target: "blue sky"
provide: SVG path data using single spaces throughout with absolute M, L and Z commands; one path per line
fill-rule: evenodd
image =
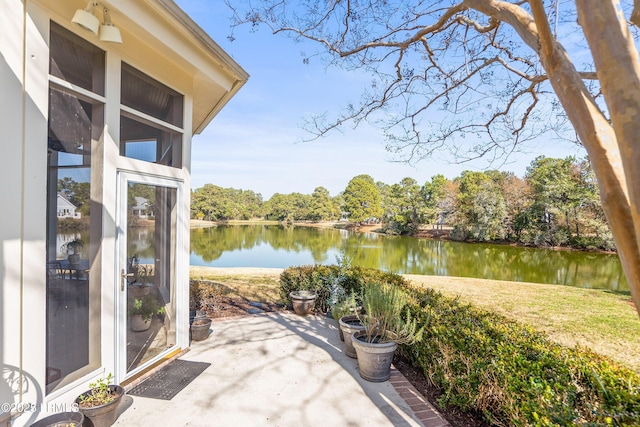
M 249 81 L 212 122 L 202 134 L 194 137 L 192 155 L 192 188 L 198 188 L 208 183 L 220 186 L 256 191 L 266 200 L 276 193 L 298 192 L 310 195 L 317 186 L 324 186 L 334 196 L 344 189 L 351 178 L 360 174 L 369 174 L 377 181 L 393 184 L 405 177 L 412 177 L 422 184 L 438 173 L 453 179 L 464 170 L 483 170 L 488 167 L 486 161 L 457 165 L 443 153 L 432 159 L 424 160 L 413 166 L 395 162 L 393 156 L 385 150 L 385 140 L 377 129 L 365 125 L 353 130 L 348 126 L 344 133 L 336 132 L 313 142 L 300 142 L 309 136 L 302 128 L 305 118 L 342 109 L 351 101 L 357 102 L 360 94 L 370 81 L 367 75 L 324 66 L 319 59 L 313 57 L 309 65 L 303 64 L 302 52 L 314 51 L 316 47 L 299 43 L 280 35 L 272 35 L 265 27 L 254 33 L 247 26 L 234 30 L 235 41 L 231 42 L 226 38 L 231 33 L 229 19 L 231 13 L 221 0 L 176 0 L 177 4 L 251 75 Z M 584 152 L 573 145 L 562 141 L 552 141 L 526 147 L 526 152 L 512 156 L 507 164 L 492 166 L 523 176 L 526 168 L 535 157 L 542 155 L 553 157 L 584 156 Z

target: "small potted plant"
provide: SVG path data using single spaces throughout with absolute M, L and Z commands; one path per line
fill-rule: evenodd
M 114 377 L 110 372 L 106 378 L 100 378 L 94 382 L 89 384 L 90 389 L 79 396 L 75 401 L 78 406 L 79 411 L 83 413 L 84 417 L 90 421 L 92 426 L 97 427 L 108 427 L 115 423 L 117 416 L 117 409 L 125 390 L 121 386 L 110 384 Z
M 134 274 L 136 278 L 134 282 L 129 285 L 129 292 L 131 296 L 136 298 L 144 296 L 149 294 L 153 285 L 152 282 L 154 275 L 154 270 L 152 265 L 143 265 L 137 264 L 135 270 Z
M 363 379 L 374 382 L 380 382 L 388 380 L 390 376 L 390 367 L 398 344 L 409 344 L 422 339 L 423 328 L 417 328 L 417 320 L 411 318 L 408 307 L 403 317 L 403 310 L 406 305 L 408 296 L 396 287 L 389 285 L 373 283 L 365 288 L 363 298 L 363 309 L 367 315 L 357 314 L 364 327 L 364 330 L 352 333 L 352 343 L 357 355 L 359 372 Z
M 163 314 L 166 310 L 155 295 L 151 294 L 138 298 L 134 298 L 129 304 L 129 323 L 131 330 L 136 332 L 148 330 L 150 326 L 154 314 Z
M 356 358 L 357 355 L 352 343 L 352 336 L 354 332 L 364 330 L 364 326 L 357 314 L 358 309 L 355 294 L 352 293 L 349 297 L 339 302 L 332 307 L 331 312 L 334 319 L 338 321 L 340 338 L 345 344 L 345 352 L 349 357 Z
M 151 285 L 153 283 L 153 279 L 155 275 L 153 265 L 143 264 L 139 265 L 138 274 L 138 278 L 140 285 L 145 286 Z
M 78 264 L 80 261 L 80 249 L 84 248 L 84 243 L 82 239 L 73 239 L 61 245 L 60 250 L 68 253 L 68 259 L 70 264 Z

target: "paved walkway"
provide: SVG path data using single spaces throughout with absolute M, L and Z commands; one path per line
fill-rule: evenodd
M 127 396 L 123 400 L 116 425 L 137 426 L 280 426 L 284 427 L 331 426 L 407 426 L 443 427 L 448 425 L 396 370 L 390 381 L 379 383 L 368 382 L 360 378 L 357 368 L 357 361 L 346 356 L 338 336 L 337 325 L 332 319 L 316 316 L 303 317 L 292 314 L 270 313 L 214 322 L 212 326 L 213 331 L 206 341 L 192 343 L 191 350 L 180 359 L 212 363 L 205 371 L 170 401 Z

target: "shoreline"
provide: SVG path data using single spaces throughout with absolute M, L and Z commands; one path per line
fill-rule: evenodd
M 484 242 L 451 240 L 450 235 L 451 227 L 446 227 L 441 230 L 430 228 L 421 228 L 416 233 L 405 235 L 405 237 L 412 237 L 421 239 L 438 240 L 470 244 L 488 244 L 538 249 L 557 251 L 574 251 L 586 253 L 599 253 L 603 254 L 618 255 L 617 251 L 595 250 L 587 250 L 576 248 L 560 246 L 534 246 L 521 244 L 516 242 L 504 241 L 494 241 Z M 325 229 L 337 229 L 348 230 L 361 233 L 376 233 L 387 236 L 393 236 L 387 234 L 382 231 L 382 224 L 362 225 L 357 227 L 345 221 L 322 221 L 318 222 L 308 221 L 300 221 L 289 224 L 292 226 L 311 227 Z M 203 228 L 221 225 L 282 225 L 282 222 L 277 221 L 259 220 L 232 220 L 224 222 L 199 220 L 190 219 L 190 228 Z

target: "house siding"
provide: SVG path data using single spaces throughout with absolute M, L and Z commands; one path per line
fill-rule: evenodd
M 114 22 L 122 30 L 124 43 L 120 46 L 101 43 L 70 23 L 74 10 L 86 6 L 86 0 L 71 0 L 59 2 L 19 0 L 0 0 L 0 128 L 3 132 L 1 176 L 5 185 L 0 188 L 0 195 L 7 209 L 0 228 L 0 364 L 4 369 L 0 385 L 0 402 L 5 404 L 0 411 L 0 427 L 11 417 L 13 426 L 27 425 L 73 402 L 76 396 L 85 390 L 89 381 L 117 369 L 115 356 L 116 332 L 113 314 L 119 277 L 115 274 L 117 190 L 117 171 L 131 171 L 156 176 L 164 176 L 181 181 L 185 189 L 181 208 L 185 215 L 189 214 L 190 155 L 192 130 L 204 128 L 212 117 L 245 82 L 249 76 L 227 56 L 217 57 L 223 51 L 207 50 L 200 40 L 201 34 L 175 18 L 174 5 L 170 11 L 164 1 L 122 2 L 112 5 Z M 101 321 L 97 333 L 100 338 L 100 368 L 47 395 L 45 391 L 46 291 L 46 228 L 48 80 L 49 55 L 48 50 L 49 24 L 55 22 L 106 50 L 105 134 L 94 144 L 93 153 L 103 160 L 92 167 L 91 200 L 99 205 L 102 234 L 90 239 L 102 243 L 96 248 L 91 273 L 101 285 Z M 184 94 L 185 123 L 182 168 L 165 167 L 118 156 L 119 106 L 119 67 L 122 60 Z M 177 311 L 178 337 L 176 348 L 188 347 L 188 221 L 182 221 L 177 234 L 184 237 L 179 241 Z M 6 407 L 27 409 L 22 415 L 5 413 Z

